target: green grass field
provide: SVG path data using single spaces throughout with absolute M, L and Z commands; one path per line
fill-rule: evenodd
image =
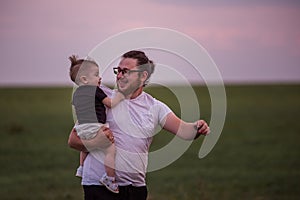
M 198 159 L 198 152 L 201 145 L 202 139 L 195 141 L 185 153 L 178 160 L 167 167 L 158 171 L 148 173 L 147 180 L 149 192 L 149 200 L 216 200 L 249 200 L 300 199 L 300 99 L 300 85 L 255 85 L 253 86 L 227 86 L 227 114 L 224 129 L 220 138 L 212 152 L 203 159 Z M 70 104 L 72 88 L 2 88 L 0 102 L 0 134 L 1 138 L 0 153 L 0 198 L 4 200 L 55 200 L 76 200 L 83 199 L 83 194 L 79 179 L 73 176 L 78 163 L 79 154 L 67 146 L 68 135 L 73 125 L 73 121 Z M 147 91 L 157 98 L 167 103 L 175 112 L 180 114 L 180 107 L 173 94 L 165 88 L 148 88 Z M 205 87 L 194 87 L 200 102 L 201 116 L 209 121 L 210 117 L 210 101 L 208 93 Z M 169 142 L 173 138 L 171 134 L 162 132 L 155 137 L 151 150 L 159 149 Z

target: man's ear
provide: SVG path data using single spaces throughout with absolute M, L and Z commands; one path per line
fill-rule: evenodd
M 85 84 L 89 83 L 88 82 L 87 77 L 85 76 L 80 76 L 80 81 Z
M 143 71 L 142 74 L 141 79 L 143 83 L 147 80 L 148 74 L 148 72 L 147 71 Z

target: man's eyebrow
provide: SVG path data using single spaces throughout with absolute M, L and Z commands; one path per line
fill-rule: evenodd
M 122 68 L 119 66 L 117 67 L 123 70 L 127 70 L 130 69 L 126 67 Z

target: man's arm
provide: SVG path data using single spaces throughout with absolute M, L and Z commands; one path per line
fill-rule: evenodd
M 164 129 L 172 133 L 185 140 L 192 140 L 197 138 L 201 135 L 206 135 L 210 133 L 210 129 L 207 123 L 203 120 L 199 120 L 193 123 L 189 123 L 184 121 L 179 118 L 172 112 L 166 116 L 164 125 L 163 126 Z
M 68 143 L 69 147 L 70 147 L 79 151 L 89 152 L 88 151 L 86 147 L 87 147 L 90 149 L 94 149 L 98 147 L 103 147 L 108 146 L 112 143 L 114 143 L 114 138 L 112 132 L 109 128 L 102 126 L 95 137 L 95 138 L 88 140 L 84 140 L 79 138 L 75 129 L 76 128 L 73 128 L 69 136 Z
M 70 147 L 79 151 L 82 151 L 87 152 L 87 150 L 83 144 L 81 140 L 78 136 L 76 131 L 75 128 L 73 128 L 70 133 L 68 141 L 69 148 Z

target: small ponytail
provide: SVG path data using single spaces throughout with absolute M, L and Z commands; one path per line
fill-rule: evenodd
M 71 63 L 70 69 L 69 70 L 69 74 L 71 79 L 75 84 L 76 82 L 76 78 L 81 65 L 84 61 L 83 59 L 78 59 L 78 56 L 74 55 L 73 55 L 69 57 L 69 59 Z
M 73 55 L 69 57 L 69 59 L 71 63 L 71 65 L 69 69 L 69 74 L 72 81 L 78 85 L 78 82 L 77 77 L 80 69 L 81 73 L 80 71 L 81 74 L 83 70 L 84 69 L 92 65 L 96 65 L 98 68 L 98 64 L 95 61 L 88 57 L 89 58 L 83 59 L 78 59 L 78 56 L 74 55 Z

